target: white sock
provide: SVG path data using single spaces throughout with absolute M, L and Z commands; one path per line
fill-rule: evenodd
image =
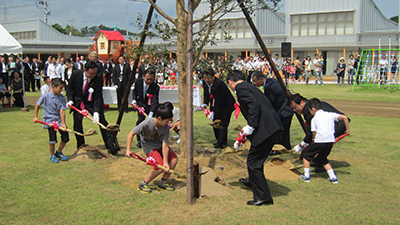
M 328 175 L 329 175 L 330 179 L 337 179 L 336 175 L 335 174 L 333 169 L 331 169 L 327 171 Z
M 306 177 L 310 177 L 310 168 L 304 168 L 304 176 Z

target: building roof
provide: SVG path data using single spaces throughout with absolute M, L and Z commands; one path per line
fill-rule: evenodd
M 121 34 L 119 31 L 109 31 L 101 30 L 99 31 L 98 31 L 93 40 L 97 40 L 99 34 L 102 33 L 104 34 L 109 41 L 125 41 L 125 39 Z

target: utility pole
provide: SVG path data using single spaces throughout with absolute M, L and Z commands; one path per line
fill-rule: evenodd
M 45 21 L 45 23 L 48 23 L 48 15 L 50 15 L 51 11 L 50 12 L 49 3 L 48 5 L 47 1 L 38 1 L 36 4 L 39 9 L 43 10 Z

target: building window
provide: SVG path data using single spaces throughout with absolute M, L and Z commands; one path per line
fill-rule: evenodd
M 10 33 L 15 39 L 20 40 L 36 39 L 36 31 L 21 31 L 23 32 L 18 32 Z
M 119 43 L 117 42 L 113 42 L 113 49 L 118 49 L 119 47 Z
M 104 42 L 100 42 L 100 49 L 105 49 L 105 43 Z
M 352 11 L 350 12 L 342 12 L 324 13 L 320 13 L 300 15 L 291 15 L 291 32 L 292 36 L 310 36 L 319 35 L 317 36 L 326 35 L 343 35 L 354 34 L 354 12 Z

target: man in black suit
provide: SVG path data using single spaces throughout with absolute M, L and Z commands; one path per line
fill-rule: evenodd
M 7 63 L 6 64 L 5 58 L 6 57 L 2 56 L 0 58 L 0 76 L 3 80 L 4 85 L 5 85 L 7 90 L 8 90 L 9 76 L 8 77 L 9 67 Z
M 307 132 L 302 142 L 294 147 L 295 152 L 299 152 L 305 149 L 312 141 L 313 136 L 311 130 L 311 121 L 313 117 L 309 110 L 309 106 L 310 102 L 298 93 L 293 95 L 289 99 L 289 104 L 295 113 L 299 115 L 303 115 L 307 129 Z M 335 121 L 335 138 L 336 138 L 344 134 L 346 130 L 345 124 L 343 120 Z M 340 114 L 345 115 L 345 114 L 341 112 L 328 103 L 321 100 L 321 110 L 328 112 L 332 112 Z M 316 168 L 311 172 L 326 172 L 322 165 L 315 164 Z M 350 117 L 349 120 L 350 123 Z
M 113 64 L 111 63 L 111 59 L 107 58 L 106 60 L 106 64 L 104 65 L 105 81 L 105 86 L 110 87 L 111 87 L 111 76 L 113 75 L 114 71 Z M 115 86 L 115 81 L 114 84 Z
M 97 64 L 93 61 L 88 61 L 85 65 L 84 70 L 74 70 L 70 78 L 69 84 L 66 89 L 68 102 L 67 105 L 73 105 L 81 110 L 86 109 L 91 115 L 92 113 L 94 119 L 106 126 L 109 125 L 105 118 L 103 110 L 104 106 L 103 100 L 102 89 L 103 83 L 101 78 L 97 76 Z M 113 138 L 111 136 L 111 132 L 100 128 L 103 140 L 107 149 L 109 149 L 111 154 L 115 154 L 118 152 L 119 148 L 115 146 Z M 83 134 L 83 128 L 82 124 L 83 116 L 79 112 L 73 111 L 74 123 L 74 130 Z M 78 148 L 85 143 L 84 137 L 75 134 Z
M 77 55 L 75 62 L 74 67 L 75 65 L 75 68 L 79 70 L 83 70 L 84 68 L 84 66 L 82 62 L 80 62 L 80 59 Z
M 103 66 L 103 62 L 99 60 L 98 55 L 96 51 L 92 51 L 90 55 L 90 60 L 95 62 L 97 66 L 97 76 L 99 76 L 103 82 L 103 73 L 104 71 Z
M 34 82 L 32 71 L 32 67 L 31 63 L 29 59 L 29 57 L 25 57 L 23 61 L 24 72 L 23 73 L 24 76 L 25 90 L 26 91 L 30 92 L 30 84 L 33 83 L 32 91 L 35 91 Z
M 280 135 L 275 144 L 281 144 L 287 149 L 291 150 L 290 137 L 290 129 L 292 118 L 294 113 L 292 109 L 288 104 L 288 100 L 285 95 L 279 83 L 276 79 L 272 78 L 268 78 L 266 79 L 264 74 L 259 71 L 255 71 L 252 78 L 253 80 L 253 84 L 259 87 L 263 86 L 265 96 L 267 97 L 275 110 L 278 114 L 281 122 L 284 128 L 284 130 Z M 277 151 L 272 151 L 270 155 L 275 155 L 280 153 Z
M 40 80 L 41 78 L 41 72 L 42 68 L 41 63 L 39 63 L 36 57 L 33 57 L 32 64 L 32 71 L 34 80 L 31 81 L 32 89 L 34 92 L 35 90 L 35 83 L 37 88 L 39 91 L 41 86 Z
M 236 92 L 237 98 L 240 105 L 240 109 L 248 124 L 242 130 L 242 134 L 250 140 L 251 145 L 247 159 L 247 165 L 249 176 L 249 178 L 253 193 L 253 200 L 247 202 L 248 205 L 256 205 L 256 206 L 273 204 L 273 200 L 264 174 L 264 163 L 268 156 L 275 142 L 283 128 L 280 122 L 278 114 L 276 113 L 268 99 L 257 87 L 247 82 L 244 74 L 241 71 L 235 70 L 228 74 L 226 79 L 231 90 Z M 235 142 L 235 149 L 237 146 L 237 142 Z
M 114 87 L 116 88 L 118 105 L 118 109 L 120 110 L 124 95 L 125 91 L 126 91 L 127 85 L 131 71 L 130 66 L 126 63 L 125 58 L 125 56 L 121 55 L 118 59 L 118 63 L 119 64 L 115 65 L 113 78 L 114 76 Z M 125 111 L 127 111 L 128 107 L 126 105 Z
M 213 120 L 221 120 L 220 126 L 222 126 L 222 129 L 213 128 L 215 137 L 217 141 L 214 145 L 215 148 L 223 148 L 223 145 L 227 145 L 227 138 L 228 128 L 230 121 L 231 115 L 234 110 L 234 105 L 235 101 L 229 89 L 226 84 L 219 79 L 214 76 L 215 72 L 212 68 L 208 68 L 203 72 L 203 76 L 204 84 L 203 82 L 204 96 L 204 102 L 202 107 L 206 109 L 209 104 L 211 113 L 207 116 Z
M 136 105 L 140 107 L 144 107 L 146 113 L 150 118 L 154 115 L 157 110 L 159 106 L 159 92 L 160 88 L 154 81 L 155 76 L 155 72 L 152 68 L 148 68 L 145 72 L 143 77 L 140 77 L 135 81 L 135 85 L 132 96 L 133 96 L 133 100 L 131 104 Z M 138 119 L 136 125 L 138 125 L 145 120 L 145 116 L 138 112 Z M 137 142 L 138 140 L 137 146 L 141 148 L 141 142 L 140 137 L 141 136 L 137 135 Z

